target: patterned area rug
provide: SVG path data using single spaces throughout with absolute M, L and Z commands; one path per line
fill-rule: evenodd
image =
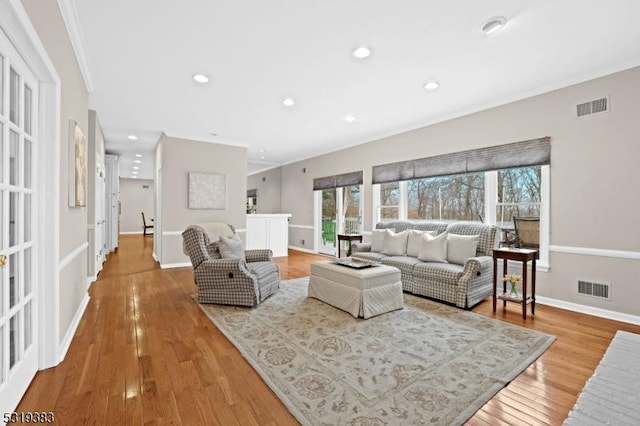
M 278 292 L 254 309 L 217 305 L 200 305 L 204 311 L 237 348 L 300 422 L 313 425 L 462 424 L 497 392 L 526 368 L 554 342 L 554 337 L 414 296 L 405 294 L 405 308 L 365 320 L 356 318 L 318 300 L 306 297 L 308 278 L 283 281 Z

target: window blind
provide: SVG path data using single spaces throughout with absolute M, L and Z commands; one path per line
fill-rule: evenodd
M 374 166 L 372 172 L 372 183 L 374 184 L 440 176 L 481 172 L 511 168 L 544 165 L 550 164 L 550 136 L 536 139 L 460 152 L 387 164 Z
M 352 172 L 343 174 L 324 177 L 314 179 L 314 190 L 318 190 L 342 187 L 353 185 L 359 185 L 363 183 L 363 171 L 356 172 Z

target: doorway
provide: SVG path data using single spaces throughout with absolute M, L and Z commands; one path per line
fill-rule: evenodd
M 329 188 L 315 191 L 316 203 L 316 230 L 317 252 L 334 256 L 337 254 L 337 234 L 341 233 L 352 234 L 361 234 L 362 230 L 362 185 L 350 185 L 341 187 Z

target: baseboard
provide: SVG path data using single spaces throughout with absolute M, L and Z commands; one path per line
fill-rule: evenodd
M 183 263 L 178 263 L 162 264 L 161 262 L 160 266 L 162 269 L 166 269 L 182 267 L 190 267 L 192 266 L 190 262 L 181 262 Z
M 288 246 L 288 249 L 313 254 L 318 254 L 317 252 L 312 250 L 295 246 Z
M 123 235 L 132 235 L 136 234 L 140 235 L 144 233 L 141 231 L 135 231 L 133 232 L 121 232 L 118 234 Z M 151 234 L 150 234 L 148 235 L 153 235 Z
M 74 316 L 62 342 L 58 347 L 57 364 L 63 361 L 69 348 L 81 319 L 87 307 L 90 300 L 90 297 L 88 293 L 86 293 L 79 307 Z
M 96 280 L 97 282 L 98 275 L 96 274 L 95 276 L 91 276 L 87 277 L 87 287 L 90 287 Z
M 638 325 L 640 325 L 640 316 L 632 315 L 614 311 L 574 303 L 541 296 L 536 296 L 536 302 L 541 304 L 581 313 L 622 322 Z

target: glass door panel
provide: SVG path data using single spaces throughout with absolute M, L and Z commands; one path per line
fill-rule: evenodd
M 321 238 L 319 251 L 326 254 L 336 255 L 336 220 L 337 216 L 336 189 L 334 188 L 321 190 Z

